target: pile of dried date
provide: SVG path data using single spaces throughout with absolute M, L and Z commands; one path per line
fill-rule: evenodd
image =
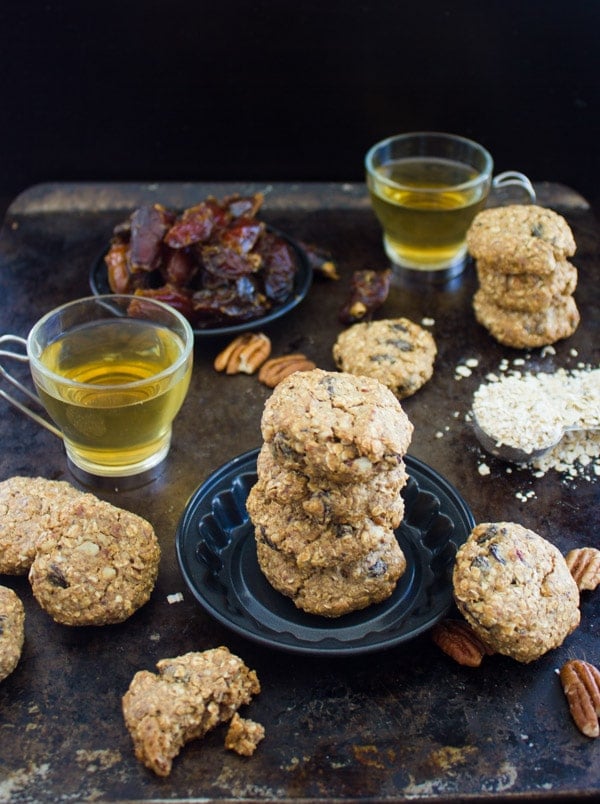
M 299 264 L 296 252 L 286 239 L 272 231 L 255 217 L 263 204 L 263 194 L 257 193 L 248 197 L 233 195 L 219 201 L 211 196 L 178 214 L 158 204 L 143 206 L 135 210 L 125 222 L 115 227 L 110 247 L 105 257 L 110 289 L 115 293 L 133 293 L 163 301 L 179 310 L 196 329 L 204 329 L 255 320 L 286 300 L 292 293 Z

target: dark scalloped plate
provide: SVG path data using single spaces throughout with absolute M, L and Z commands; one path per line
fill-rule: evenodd
M 301 303 L 308 293 L 313 279 L 313 269 L 303 250 L 287 235 L 271 227 L 267 227 L 269 231 L 273 232 L 284 239 L 292 247 L 298 263 L 298 268 L 295 274 L 292 293 L 284 302 L 273 307 L 266 315 L 247 321 L 226 326 L 197 329 L 193 329 L 195 336 L 203 338 L 222 336 L 235 336 L 243 332 L 261 327 L 280 318 L 288 313 Z M 95 261 L 90 271 L 89 282 L 93 295 L 103 295 L 112 293 L 108 281 L 108 272 L 104 257 L 108 249 L 104 249 Z
M 263 645 L 301 654 L 338 656 L 364 653 L 391 647 L 411 639 L 430 628 L 445 615 L 452 603 L 452 569 L 456 552 L 474 526 L 474 518 L 467 504 L 453 486 L 434 470 L 416 458 L 404 456 L 409 478 L 403 492 L 405 516 L 395 535 L 407 559 L 407 569 L 390 598 L 365 609 L 336 618 L 327 618 L 304 613 L 269 584 L 258 565 L 253 530 L 245 505 L 249 491 L 256 481 L 257 448 L 238 456 L 215 471 L 190 497 L 178 526 L 176 536 L 177 557 L 184 580 L 197 600 L 210 615 L 235 632 Z

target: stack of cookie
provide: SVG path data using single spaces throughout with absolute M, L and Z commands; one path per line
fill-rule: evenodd
M 407 479 L 404 457 L 414 429 L 393 393 L 376 379 L 317 369 L 290 375 L 277 386 L 265 405 L 261 425 L 264 442 L 257 461 L 258 479 L 247 498 L 247 510 L 254 525 L 258 559 L 263 574 L 274 588 L 292 599 L 297 607 L 307 612 L 334 618 L 389 598 L 407 565 L 394 532 L 402 520 L 404 508 L 401 493 Z
M 485 210 L 476 216 L 467 235 L 467 243 L 470 254 L 475 258 L 479 287 L 472 301 L 476 318 L 501 344 L 516 348 L 534 348 L 548 345 L 573 334 L 579 323 L 580 317 L 573 295 L 577 282 L 577 269 L 567 260 L 575 253 L 576 245 L 571 229 L 563 217 L 551 210 L 535 205 L 512 205 Z

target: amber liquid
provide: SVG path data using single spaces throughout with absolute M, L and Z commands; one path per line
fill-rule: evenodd
M 150 467 L 165 455 L 169 447 L 172 422 L 184 399 L 189 385 L 192 366 L 191 356 L 174 371 L 168 371 L 182 356 L 184 345 L 180 337 L 169 329 L 143 320 L 121 319 L 94 322 L 74 329 L 48 345 L 40 355 L 40 362 L 60 380 L 33 371 L 33 376 L 41 401 L 64 435 L 67 453 L 76 465 L 93 474 L 105 475 L 132 474 Z
M 479 176 L 476 170 L 460 162 L 427 157 L 402 159 L 388 162 L 377 168 L 377 175 L 369 175 L 367 180 L 373 208 L 383 228 L 386 251 L 392 261 L 404 266 L 426 270 L 444 268 L 464 258 L 466 233 L 473 219 L 485 204 L 490 182 L 482 182 L 470 187 L 459 187 Z M 391 180 L 402 187 L 391 186 L 380 180 L 379 176 Z

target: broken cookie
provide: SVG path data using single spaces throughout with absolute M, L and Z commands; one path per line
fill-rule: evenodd
M 248 668 L 241 659 L 231 653 L 228 648 L 222 646 L 202 652 L 191 652 L 178 657 L 160 660 L 157 664 L 158 675 L 144 670 L 136 673 L 122 701 L 122 706 L 125 723 L 133 739 L 136 758 L 159 776 L 169 776 L 173 760 L 187 742 L 201 737 L 220 723 L 229 721 L 241 705 L 249 703 L 252 697 L 260 692 L 260 686 L 256 673 Z

